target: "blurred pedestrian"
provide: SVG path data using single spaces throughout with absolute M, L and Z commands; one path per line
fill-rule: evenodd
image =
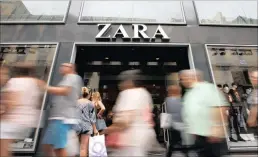
M 155 135 L 153 130 L 152 115 L 152 100 L 151 96 L 147 90 L 140 85 L 141 78 L 139 70 L 127 70 L 129 71 L 122 72 L 119 76 L 120 84 L 119 82 L 119 87 L 121 91 L 119 95 L 114 108 L 115 114 L 114 113 L 113 123 L 110 127 L 105 130 L 106 133 L 115 135 L 116 143 L 119 148 L 114 152 L 114 156 L 147 156 L 147 152 L 149 148 L 149 144 L 153 142 L 149 139 L 155 139 Z M 149 137 L 153 135 L 154 137 Z
M 93 103 L 95 107 L 96 117 L 96 127 L 99 132 L 103 132 L 101 131 L 104 130 L 106 128 L 106 124 L 104 118 L 103 119 L 103 114 L 105 110 L 105 107 L 103 103 L 102 104 L 101 96 L 99 92 L 94 92 L 92 95 L 92 103 Z
M 158 141 L 161 139 L 159 139 L 161 127 L 160 129 L 160 118 L 159 117 L 161 112 L 159 108 L 158 109 L 158 105 L 154 105 L 152 113 L 153 113 L 154 128 L 156 136 L 156 140 Z
M 1 86 L 0 86 L 2 90 L 2 87 L 4 87 L 4 86 L 7 82 L 9 78 L 9 69 L 5 66 L 0 66 L 0 84 Z
M 41 91 L 44 87 L 44 82 L 35 78 L 33 72 L 35 72 L 35 67 L 33 64 L 25 63 L 17 63 L 11 66 L 12 72 L 13 77 L 8 81 L 4 89 L 4 97 L 5 101 L 3 101 L 5 107 L 3 113 L 1 113 L 1 156 L 12 156 L 8 153 L 10 145 L 14 140 L 23 140 L 28 137 L 31 132 L 32 132 L 33 128 L 36 128 L 39 122 L 39 116 L 40 112 L 39 107 L 41 104 L 41 99 L 42 93 Z M 5 81 L 7 76 L 1 76 L 6 78 L 0 78 Z M 3 72 L 0 73 L 3 74 Z
M 249 116 L 247 122 L 250 127 L 257 127 L 258 125 L 258 71 L 252 71 L 254 72 L 250 72 L 249 74 L 251 82 L 254 87 L 254 89 L 252 93 L 248 99 L 248 103 L 252 105 Z
M 170 85 L 168 88 L 168 96 L 166 99 L 166 103 L 167 113 L 172 115 L 172 122 L 176 125 L 173 125 L 173 127 L 169 129 L 169 147 L 166 154 L 166 157 L 171 157 L 173 152 L 175 151 L 175 146 L 180 146 L 182 150 L 186 157 L 188 157 L 188 153 L 186 148 L 184 148 L 184 142 L 182 136 L 183 138 L 184 134 L 182 131 L 183 127 L 184 127 L 182 117 L 182 111 L 183 105 L 181 101 L 181 87 L 177 85 Z
M 194 147 L 200 157 L 218 157 L 222 156 L 225 152 L 227 147 L 225 143 L 225 129 L 226 119 L 222 118 L 221 107 L 229 106 L 229 105 L 222 94 L 215 85 L 205 82 L 202 78 L 202 73 L 197 70 L 185 70 L 180 72 L 180 77 L 181 83 L 187 88 L 189 88 L 188 92 L 185 94 L 183 104 L 184 104 L 183 111 L 183 115 L 184 121 L 187 125 L 187 132 L 195 136 L 195 142 Z
M 4 92 L 5 86 L 9 78 L 9 69 L 5 66 L 0 66 L 0 89 L 1 93 L 0 98 L 1 102 L 0 100 L 0 115 L 4 113 L 5 111 L 5 107 L 4 103 L 5 93 L 7 92 Z
M 2 126 L 2 117 L 6 111 L 7 109 L 8 102 L 8 98 L 6 92 L 4 92 L 5 86 L 8 80 L 9 76 L 9 69 L 7 67 L 3 66 L 1 66 L 0 69 L 0 83 L 1 87 L 0 104 L 0 119 L 1 119 L 0 123 Z M 0 141 L 1 142 L 0 149 L 0 156 L 10 156 L 8 149 L 9 148 L 10 140 L 6 139 L 6 140 L 1 138 L 2 137 L 2 133 L 1 131 Z
M 81 120 L 79 124 L 77 125 L 75 130 L 77 131 L 80 137 L 80 157 L 85 157 L 88 155 L 89 139 L 89 138 L 92 133 L 97 134 L 98 134 L 98 132 L 95 125 L 96 120 L 95 113 L 95 109 L 94 105 L 91 101 L 87 99 L 89 94 L 89 92 L 88 88 L 84 87 L 82 89 L 82 97 L 78 100 L 78 104 L 77 107 L 79 108 L 81 115 Z
M 68 156 L 66 149 L 67 144 L 68 140 L 68 132 L 71 131 L 73 125 L 78 123 L 78 119 L 80 118 L 80 113 L 76 112 L 78 111 L 76 107 L 81 94 L 81 88 L 83 84 L 82 78 L 77 74 L 75 69 L 75 65 L 70 63 L 63 63 L 60 68 L 60 72 L 63 77 L 56 87 L 52 86 L 45 87 L 49 94 L 53 94 L 48 125 L 42 142 L 44 145 L 44 149 L 48 156 L 53 156 L 53 149 L 55 154 L 55 155 L 60 157 L 64 157 Z
M 106 124 L 108 128 L 111 124 L 112 126 L 113 112 L 111 111 L 109 111 L 106 118 Z

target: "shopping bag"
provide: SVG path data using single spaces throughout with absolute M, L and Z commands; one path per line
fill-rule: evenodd
M 67 146 L 66 149 L 69 157 L 70 156 L 75 156 L 79 154 L 80 153 L 80 149 L 79 140 L 77 135 L 75 131 L 74 130 L 70 130 L 72 131 L 69 131 L 67 136 L 68 136 Z
M 107 151 L 105 143 L 105 136 L 103 135 L 98 135 L 96 136 L 90 137 L 89 144 L 89 157 L 107 157 Z
M 160 116 L 160 127 L 165 129 L 172 128 L 172 115 L 167 113 L 161 113 Z

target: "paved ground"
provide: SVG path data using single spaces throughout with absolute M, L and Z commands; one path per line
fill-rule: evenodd
M 224 156 L 227 157 L 258 157 L 258 155 L 230 155 L 228 156 Z M 148 157 L 165 157 L 165 154 L 163 153 L 159 153 L 161 154 L 157 153 L 155 154 L 149 154 Z M 175 153 L 177 154 L 173 154 L 172 157 L 186 157 L 184 156 L 180 153 Z M 18 157 L 34 157 L 32 156 L 15 156 Z M 110 156 L 108 155 L 108 157 L 112 157 Z M 194 157 L 196 157 L 195 155 Z
M 224 156 L 227 157 L 258 157 L 258 155 L 227 155 L 229 156 Z M 155 154 L 157 155 L 153 154 L 149 154 L 149 157 L 165 157 L 165 154 Z M 175 153 L 177 154 L 173 154 L 172 157 L 186 157 L 180 153 Z M 198 157 L 194 155 L 193 157 Z

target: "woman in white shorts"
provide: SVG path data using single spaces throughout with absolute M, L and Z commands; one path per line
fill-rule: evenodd
M 8 81 L 6 85 L 2 91 L 4 94 L 4 101 L 0 104 L 4 106 L 4 111 L 1 115 L 1 122 L 0 120 L 1 127 L 0 131 L 1 147 L 1 156 L 11 156 L 8 150 L 10 145 L 13 140 L 22 139 L 26 138 L 32 130 L 32 128 L 36 128 L 39 121 L 41 91 L 42 88 L 45 83 L 44 82 L 32 77 L 33 66 L 31 64 L 19 63 L 15 64 L 17 65 L 12 66 L 12 71 L 15 76 Z

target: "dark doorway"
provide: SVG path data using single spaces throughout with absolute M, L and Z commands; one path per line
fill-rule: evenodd
M 79 74 L 83 77 L 85 81 L 86 86 L 93 72 L 98 73 L 99 77 L 99 87 L 90 87 L 95 88 L 103 95 L 104 90 L 109 90 L 108 96 L 103 96 L 105 100 L 109 100 L 109 104 L 114 104 L 118 91 L 116 78 L 118 74 L 122 71 L 132 69 L 141 69 L 143 73 L 147 76 L 148 80 L 144 81 L 148 89 L 153 96 L 154 104 L 162 104 L 165 97 L 166 76 L 173 72 L 177 72 L 183 69 L 189 69 L 188 50 L 187 46 L 179 47 L 181 46 L 173 47 L 135 46 L 77 46 L 77 54 L 75 63 L 77 64 Z
M 89 86 L 93 89 L 99 91 L 102 97 L 102 100 L 105 106 L 107 111 L 111 110 L 115 103 L 117 96 L 119 92 L 117 85 L 118 83 L 116 79 L 117 75 L 121 72 L 125 70 L 134 69 L 141 69 L 143 73 L 147 78 L 144 82 L 145 86 L 151 94 L 155 105 L 156 103 L 160 111 L 162 102 L 163 103 L 166 96 L 166 88 L 167 84 L 166 77 L 169 74 L 173 72 L 177 72 L 181 70 L 190 68 L 188 56 L 188 46 L 163 47 L 161 46 L 126 46 L 122 45 L 118 46 L 105 45 L 99 46 L 77 46 L 76 57 L 75 63 L 77 64 L 78 72 L 81 77 L 84 78 L 85 86 Z

